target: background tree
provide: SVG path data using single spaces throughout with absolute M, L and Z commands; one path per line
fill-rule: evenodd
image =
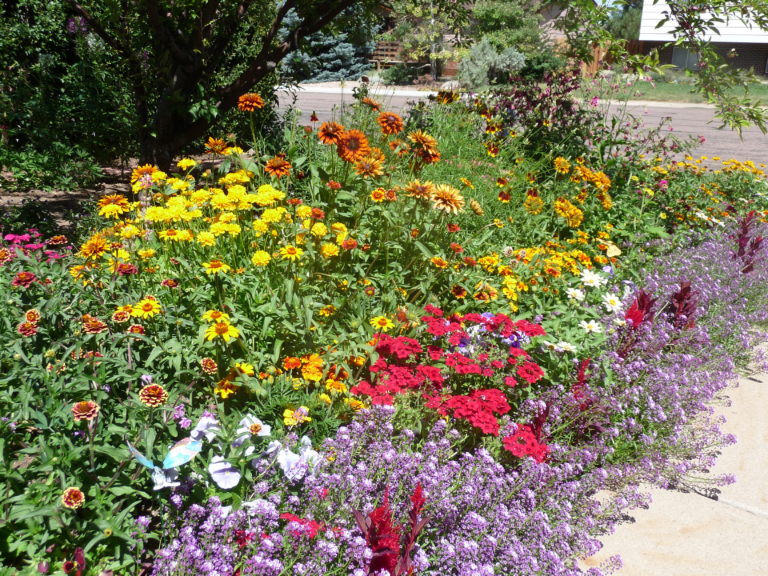
M 631 0 L 622 5 L 617 5 L 615 11 L 611 16 L 608 22 L 608 30 L 616 39 L 633 40 L 637 40 L 639 36 L 643 4 L 643 0 Z
M 312 34 L 325 28 L 332 35 L 344 28 L 343 12 L 354 5 L 372 18 L 381 6 L 377 0 L 289 0 L 279 3 L 268 0 L 81 0 L 54 0 L 46 3 L 26 1 L 32 18 L 41 18 L 46 11 L 56 12 L 59 22 L 76 17 L 86 39 L 83 48 L 103 52 L 103 72 L 127 87 L 132 103 L 132 114 L 140 160 L 168 167 L 172 159 L 191 143 L 202 139 L 226 111 L 236 106 L 238 97 L 264 81 L 264 92 L 274 83 L 274 70 L 286 56 L 302 46 Z M 447 14 L 464 12 L 464 6 L 449 0 L 432 0 L 432 4 Z M 293 12 L 297 18 L 289 25 L 286 19 Z M 417 0 L 405 0 L 418 6 Z
M 367 17 L 361 6 L 352 6 L 339 16 L 350 25 L 332 35 L 322 30 L 311 35 L 306 39 L 301 48 L 288 55 L 284 60 L 280 69 L 280 76 L 287 80 L 299 82 L 305 81 L 316 82 L 358 79 L 370 69 L 369 60 L 375 47 L 375 36 L 378 30 L 378 23 Z M 285 19 L 284 30 L 290 30 L 295 26 L 298 16 L 291 12 Z

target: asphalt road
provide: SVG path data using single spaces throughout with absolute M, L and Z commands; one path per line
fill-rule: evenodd
M 635 116 L 643 119 L 644 124 L 649 128 L 657 126 L 663 117 L 671 117 L 671 127 L 674 132 L 683 136 L 692 135 L 702 141 L 691 151 L 695 157 L 704 156 L 711 157 L 718 156 L 723 160 L 734 158 L 742 161 L 751 160 L 756 163 L 768 163 L 768 137 L 754 127 L 745 128 L 741 135 L 726 128 L 719 129 L 720 122 L 715 117 L 715 110 L 711 107 L 695 104 L 647 102 L 631 102 L 627 109 Z M 311 112 L 315 112 L 320 121 L 338 118 L 342 108 L 352 102 L 352 84 L 345 85 L 304 85 L 295 95 L 295 107 L 301 111 L 301 122 L 308 124 Z M 397 112 L 405 108 L 408 104 L 426 96 L 428 92 L 412 90 L 400 90 L 376 93 L 375 97 L 389 110 Z M 280 99 L 282 108 L 287 108 L 293 99 L 290 95 L 283 94 Z

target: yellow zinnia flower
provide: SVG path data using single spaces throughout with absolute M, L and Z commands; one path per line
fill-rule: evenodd
M 205 334 L 205 339 L 210 341 L 216 338 L 220 338 L 226 342 L 227 342 L 240 336 L 239 330 L 232 325 L 227 321 L 222 321 L 216 322 L 207 327 Z
M 206 274 L 215 275 L 221 273 L 226 273 L 230 271 L 231 267 L 227 264 L 218 259 L 214 259 L 209 262 L 202 263 L 202 265 L 205 270 Z
M 262 267 L 268 265 L 271 259 L 271 257 L 269 253 L 263 250 L 259 250 L 254 253 L 251 258 L 253 265 Z
M 132 307 L 131 312 L 131 316 L 143 319 L 151 318 L 161 312 L 162 308 L 159 302 L 152 298 L 144 298 Z
M 385 316 L 376 316 L 370 320 L 370 325 L 379 330 L 386 332 L 394 327 L 394 323 L 389 319 Z
M 303 249 L 297 247 L 292 245 L 288 245 L 280 249 L 280 256 L 285 260 L 297 261 L 296 260 L 300 259 L 304 252 Z
M 230 317 L 227 313 L 217 310 L 209 310 L 202 315 L 202 319 L 209 322 L 218 322 L 229 321 Z

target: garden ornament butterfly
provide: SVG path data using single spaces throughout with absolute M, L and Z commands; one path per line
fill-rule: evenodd
M 202 446 L 202 441 L 190 438 L 184 438 L 172 446 L 163 460 L 162 467 L 156 466 L 153 461 L 146 457 L 127 441 L 125 441 L 131 454 L 140 464 L 152 471 L 152 478 L 154 482 L 154 489 L 159 490 L 168 487 L 175 487 L 179 485 L 177 467 L 187 463 L 200 453 Z

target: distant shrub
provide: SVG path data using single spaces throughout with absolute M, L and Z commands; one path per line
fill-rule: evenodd
M 460 81 L 472 89 L 477 89 L 506 82 L 509 77 L 523 68 L 525 64 L 525 57 L 514 48 L 507 48 L 499 53 L 485 36 L 481 41 L 474 45 L 466 56 L 461 60 L 458 75 Z
M 398 64 L 394 66 L 383 70 L 381 74 L 381 81 L 386 85 L 407 85 L 412 84 L 418 75 L 418 69 L 404 64 Z

